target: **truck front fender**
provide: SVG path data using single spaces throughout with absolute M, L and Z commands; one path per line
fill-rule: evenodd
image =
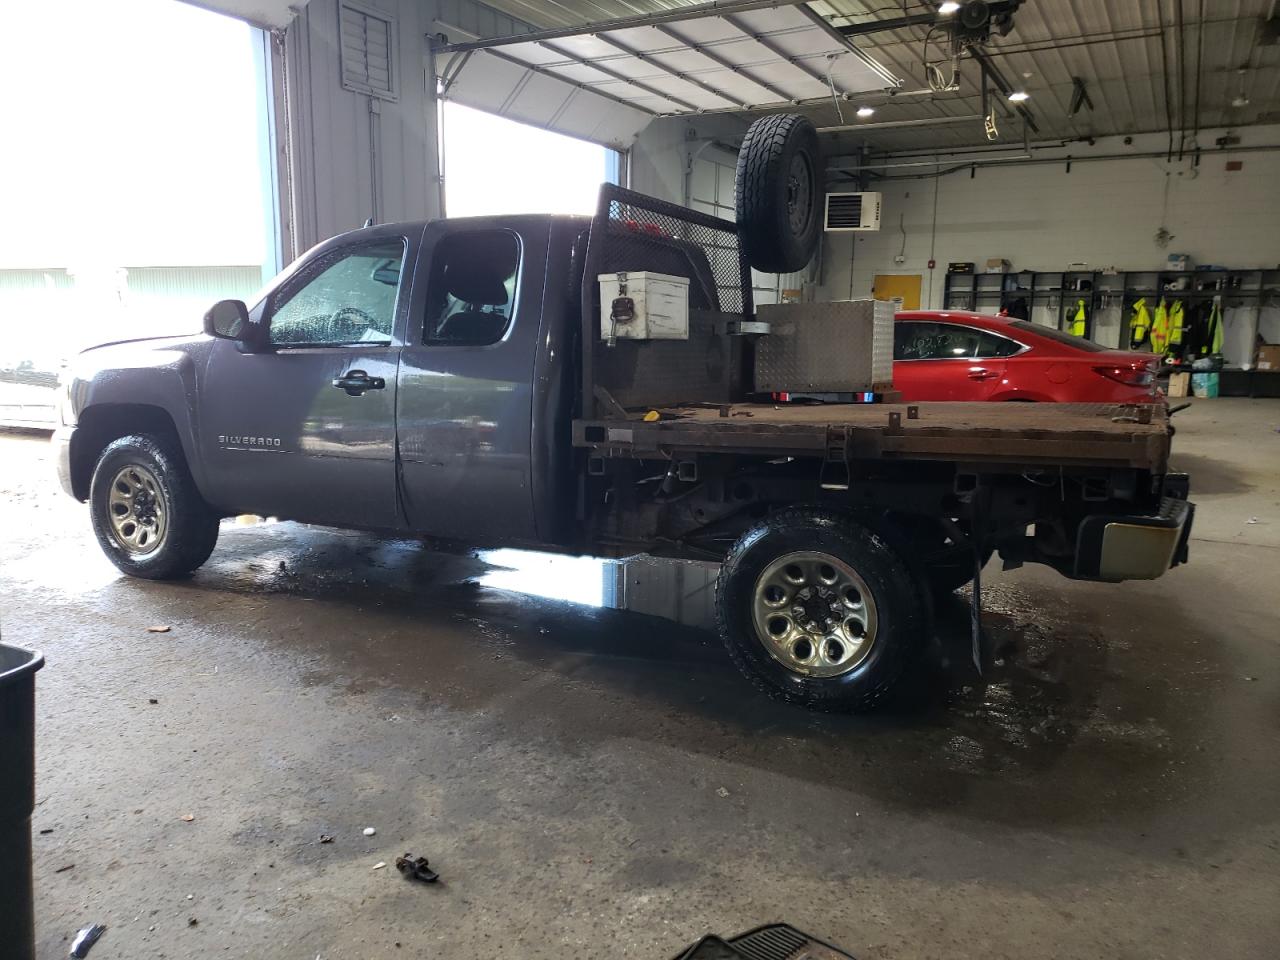
M 75 498 L 86 501 L 93 469 L 103 449 L 116 438 L 136 433 L 166 436 L 178 441 L 201 496 L 207 495 L 204 465 L 199 458 L 197 405 L 198 383 L 211 341 L 206 337 L 127 343 L 88 350 L 78 356 L 64 375 L 64 417 L 70 422 L 69 485 Z

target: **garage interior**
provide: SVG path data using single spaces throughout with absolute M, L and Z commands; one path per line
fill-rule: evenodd
M 876 710 L 858 715 L 814 712 L 763 697 L 735 668 L 714 630 L 715 563 L 457 548 L 247 515 L 223 519 L 213 557 L 189 578 L 162 582 L 124 577 L 96 547 L 87 506 L 61 493 L 49 433 L 59 412 L 48 385 L 0 368 L 0 626 L 4 644 L 38 652 L 31 867 L 36 957 L 65 956 L 85 926 L 105 925 L 92 957 L 677 957 L 700 937 L 785 922 L 859 958 L 1274 956 L 1280 932 L 1280 695 L 1274 603 L 1280 544 L 1280 21 L 1274 0 L 681 2 L 673 0 L 201 0 L 199 14 L 250 24 L 255 53 L 246 63 L 263 108 L 253 153 L 267 204 L 261 280 L 328 238 L 369 224 L 436 219 L 449 214 L 446 102 L 606 147 L 600 181 L 732 221 L 738 151 L 757 117 L 798 112 L 816 126 L 824 160 L 818 251 L 801 270 L 748 274 L 755 307 L 878 299 L 908 310 L 1007 313 L 1110 350 L 1153 349 L 1135 335 L 1136 305 L 1218 317 L 1214 362 L 1164 362 L 1158 383 L 1176 412 L 1170 470 L 1187 473 L 1196 510 L 1187 563 L 1148 583 L 1072 581 L 1041 565 L 982 568 L 981 625 L 990 660 L 974 669 L 972 587 L 935 597 L 925 665 Z M 517 154 L 486 142 L 508 173 L 493 191 L 536 195 Z M 0 299 L 35 282 L 46 264 L 0 262 Z M 394 862 L 407 853 L 428 857 L 439 883 L 407 881 Z M 5 176 L 5 194 L 32 189 Z

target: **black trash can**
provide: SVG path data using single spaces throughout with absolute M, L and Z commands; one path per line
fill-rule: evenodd
M 45 658 L 39 653 L 0 643 L 0 940 L 5 956 L 20 960 L 34 960 L 34 938 L 32 877 L 31 818 L 34 808 L 34 728 L 35 674 L 43 665 Z

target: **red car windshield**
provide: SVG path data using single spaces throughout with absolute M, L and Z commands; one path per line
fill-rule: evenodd
M 1020 320 L 1010 322 L 1009 327 L 1015 329 L 1032 333 L 1084 351 L 1093 352 L 1105 352 L 1111 349 L 1100 345 L 1092 341 L 1082 338 L 1042 325 Z

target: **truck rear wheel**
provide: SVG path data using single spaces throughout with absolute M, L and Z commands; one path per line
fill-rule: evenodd
M 147 579 L 169 579 L 189 574 L 207 560 L 218 540 L 218 517 L 207 505 L 196 488 L 177 442 L 146 435 L 134 435 L 115 440 L 104 449 L 95 468 L 90 487 L 90 507 L 94 531 L 105 554 L 124 574 Z
M 751 529 L 735 544 L 721 568 L 716 595 L 717 623 L 731 658 L 757 687 L 774 697 L 820 710 L 859 711 L 875 707 L 896 683 L 926 638 L 928 600 L 908 565 L 885 540 L 841 513 L 809 508 L 793 508 L 776 513 Z

